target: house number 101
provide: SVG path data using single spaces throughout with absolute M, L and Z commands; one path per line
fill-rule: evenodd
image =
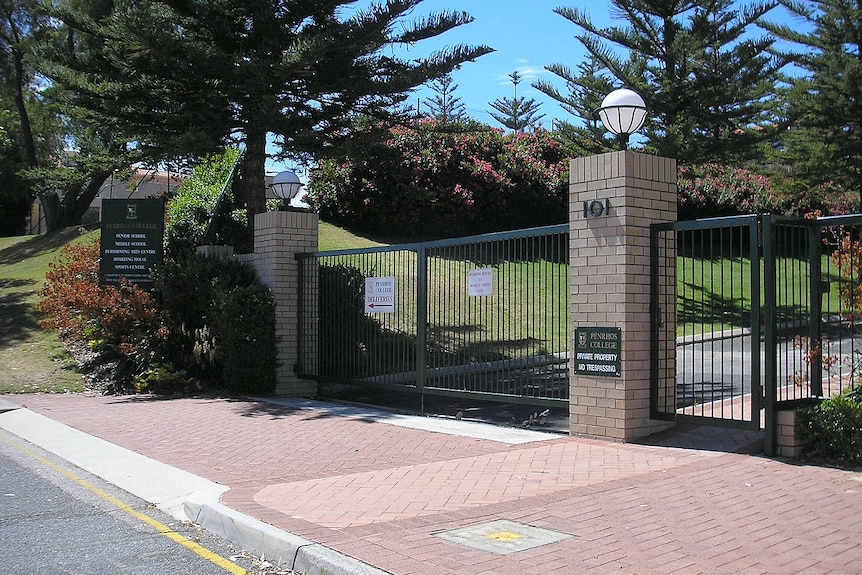
M 583 202 L 583 214 L 585 218 L 590 217 L 599 217 L 603 215 L 610 215 L 610 204 L 608 198 L 602 201 L 597 199 L 588 202 L 586 201 Z

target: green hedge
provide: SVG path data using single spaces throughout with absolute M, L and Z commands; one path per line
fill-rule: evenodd
M 832 463 L 846 465 L 862 465 L 862 385 L 857 385 L 848 391 L 799 410 L 797 420 L 797 432 L 799 436 L 810 441 L 811 445 L 806 451 L 806 455 Z
M 191 373 L 200 379 L 222 385 L 226 391 L 238 393 L 274 393 L 277 348 L 275 334 L 275 302 L 268 289 L 259 283 L 252 267 L 235 260 L 228 260 L 188 253 L 182 258 L 166 262 L 156 273 L 156 283 L 162 302 L 178 329 L 174 330 L 182 358 L 179 362 Z
M 226 387 L 231 391 L 239 393 L 274 393 L 276 385 L 276 375 L 275 302 L 269 290 L 260 284 L 241 287 L 219 294 L 214 320 L 218 348 L 222 354 L 222 376 Z
M 181 258 L 195 251 L 196 247 L 202 243 L 209 223 L 217 206 L 220 193 L 228 182 L 232 169 L 240 154 L 240 150 L 231 148 L 219 155 L 213 155 L 204 159 L 196 166 L 192 175 L 184 180 L 168 203 L 166 212 L 167 220 L 165 232 L 165 258 Z M 249 240 L 248 228 L 244 211 L 235 209 L 233 193 L 229 186 L 219 208 L 219 218 L 217 218 L 213 240 L 217 244 L 236 245 L 245 245 Z

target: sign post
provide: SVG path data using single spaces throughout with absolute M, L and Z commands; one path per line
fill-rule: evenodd
M 149 271 L 156 265 L 162 263 L 163 251 L 164 219 L 165 199 L 153 199 L 106 199 L 102 201 L 101 215 L 100 284 L 118 285 L 122 277 L 144 289 L 150 289 L 155 285 Z

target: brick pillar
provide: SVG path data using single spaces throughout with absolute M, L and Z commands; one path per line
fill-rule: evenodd
M 795 409 L 778 411 L 776 417 L 776 425 L 777 429 L 775 441 L 777 448 L 777 455 L 781 457 L 786 457 L 795 458 L 802 454 L 805 448 L 811 444 L 810 440 L 800 438 L 796 432 L 796 422 L 799 412 Z
M 650 224 L 677 220 L 677 172 L 675 160 L 628 151 L 621 151 L 571 160 L 570 166 L 570 249 L 572 304 L 571 309 L 573 336 L 577 328 L 595 328 L 610 334 L 619 327 L 620 372 L 597 375 L 579 373 L 593 368 L 577 361 L 574 345 L 570 367 L 570 430 L 572 434 L 626 441 L 633 440 L 667 428 L 671 424 L 650 419 L 649 401 L 650 385 Z
M 275 211 L 255 215 L 254 251 L 252 262 L 261 282 L 272 291 L 276 304 L 276 335 L 278 343 L 277 393 L 300 397 L 312 397 L 317 395 L 317 381 L 297 378 L 295 367 L 298 361 L 299 271 L 295 254 L 317 251 L 319 218 L 316 214 L 296 211 Z

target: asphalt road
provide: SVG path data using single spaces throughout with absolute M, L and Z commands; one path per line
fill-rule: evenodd
M 103 575 L 108 574 L 165 575 L 172 574 L 216 575 L 267 572 L 255 569 L 255 560 L 221 540 L 191 525 L 185 525 L 124 492 L 0 430 L 0 572 L 4 575 Z

